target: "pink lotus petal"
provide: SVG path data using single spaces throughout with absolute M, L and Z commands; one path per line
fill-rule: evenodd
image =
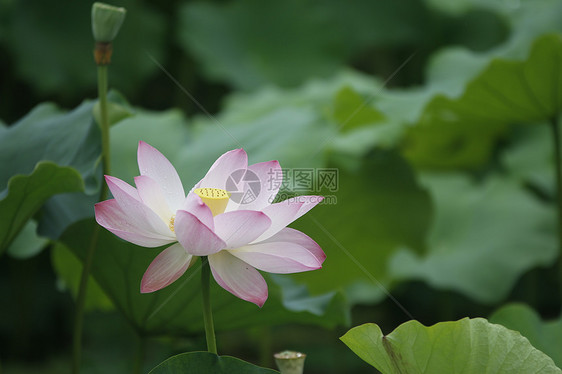
M 159 290 L 169 285 L 183 275 L 191 263 L 192 255 L 187 254 L 184 248 L 178 243 L 176 243 L 163 251 L 153 260 L 144 274 L 141 283 L 141 293 L 147 293 Z
M 224 213 L 218 215 L 214 218 L 215 222 L 215 233 L 227 243 L 226 248 L 235 248 L 246 245 L 257 238 L 271 226 L 271 220 L 264 212 L 245 210 L 239 210 Z
M 267 285 L 264 279 L 258 271 L 246 263 L 233 256 L 226 251 L 222 251 L 208 257 L 213 276 L 219 285 L 229 292 L 238 297 L 262 307 L 268 296 L 268 292 Z
M 123 182 L 116 178 L 108 176 L 106 176 L 106 181 L 108 186 L 128 221 L 134 226 L 146 232 L 145 236 L 154 236 L 155 233 L 165 237 L 174 238 L 174 233 L 169 229 L 169 224 L 164 222 L 157 214 L 146 205 L 132 196 L 126 189 L 122 188 Z
M 286 242 L 271 242 L 265 243 L 263 242 L 258 244 L 254 244 L 231 250 L 228 252 L 257 269 L 273 273 L 295 273 L 313 270 L 321 268 L 321 262 L 317 259 L 315 255 L 308 251 L 306 248 L 294 243 Z
M 115 199 L 111 199 L 95 204 L 95 214 L 96 220 L 100 225 L 124 240 L 145 247 L 157 247 L 174 242 L 176 238 L 172 238 L 148 231 L 143 227 L 137 226 L 137 222 L 133 222 L 123 211 Z
M 138 150 L 138 164 L 141 175 L 145 175 L 151 178 L 159 184 L 163 190 L 165 196 L 169 206 L 172 211 L 180 209 L 182 203 L 185 198 L 185 193 L 180 179 L 175 169 L 165 156 L 156 149 L 144 142 L 140 140 Z
M 272 236 L 284 228 L 294 220 L 302 206 L 302 203 L 291 201 L 293 200 L 285 200 L 285 201 L 273 204 L 268 206 L 263 209 L 263 212 L 271 219 L 272 223 L 268 229 L 254 241 L 254 243 L 262 241 Z
M 259 179 L 261 183 L 259 193 L 255 199 L 249 203 L 240 205 L 238 209 L 251 210 L 261 210 L 273 202 L 283 181 L 283 173 L 278 161 L 270 161 L 254 164 L 248 167 L 248 172 L 254 173 Z
M 181 209 L 189 212 L 196 216 L 199 220 L 212 230 L 214 231 L 214 219 L 212 213 L 210 209 L 202 200 L 196 193 L 190 192 L 184 202 Z
M 302 195 L 304 196 L 299 196 L 292 198 L 297 200 L 302 203 L 301 209 L 299 211 L 296 217 L 295 216 L 295 220 L 299 218 L 308 212 L 318 204 L 324 200 L 324 196 L 310 195 Z
M 157 213 L 164 222 L 169 222 L 173 214 L 169 207 L 163 192 L 159 184 L 150 177 L 141 175 L 134 178 L 138 193 L 142 202 L 150 208 L 156 213 Z
M 197 185 L 197 187 L 204 187 L 226 189 L 226 183 L 229 176 L 235 171 L 240 169 L 245 170 L 247 167 L 247 153 L 242 149 L 237 149 L 225 153 L 216 160 L 205 176 Z
M 267 214 L 271 219 L 272 223 L 271 227 L 258 238 L 254 243 L 267 239 L 309 211 L 324 199 L 322 196 L 314 196 L 296 196 L 279 203 L 273 204 L 263 209 L 263 212 Z
M 193 214 L 184 210 L 178 210 L 176 214 L 175 223 L 175 232 L 178 240 L 188 253 L 198 256 L 205 256 L 213 254 L 226 247 L 226 243 L 219 237 L 207 226 Z
M 118 178 L 107 175 L 104 175 L 107 184 L 110 189 L 110 191 L 113 185 L 114 186 L 122 191 L 126 193 L 136 200 L 141 202 L 141 199 L 136 188 L 133 187 L 127 183 Z M 112 182 L 112 186 L 111 187 L 108 182 Z
M 263 241 L 255 244 L 267 243 L 282 242 L 294 243 L 301 246 L 305 248 L 315 256 L 321 264 L 325 261 L 326 255 L 319 245 L 311 238 L 307 235 L 300 231 L 288 227 L 283 229 L 276 234 L 269 238 Z

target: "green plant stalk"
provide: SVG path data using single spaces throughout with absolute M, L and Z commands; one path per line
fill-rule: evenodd
M 98 242 L 100 227 L 98 224 L 93 229 L 90 244 L 87 253 L 87 257 L 84 262 L 76 303 L 76 307 L 73 336 L 73 349 L 72 372 L 74 374 L 78 374 L 80 370 L 82 342 L 82 337 L 84 313 L 84 309 L 86 297 L 86 292 L 93 255 Z
M 273 350 L 273 345 L 271 329 L 269 326 L 262 326 L 257 329 L 258 336 L 259 354 L 259 360 L 260 366 L 267 367 L 272 364 Z
M 82 337 L 84 314 L 84 310 L 87 293 L 87 287 L 90 273 L 95 251 L 98 241 L 100 229 L 100 225 L 95 225 L 92 234 L 91 240 L 84 261 L 77 298 L 73 336 L 73 350 L 72 373 L 77 374 L 80 372 L 80 368 L 82 344 Z M 104 176 L 110 174 L 109 129 L 109 123 L 107 105 L 107 89 L 108 85 L 107 72 L 107 65 L 98 65 L 98 98 L 100 107 L 100 111 L 102 140 L 102 167 Z M 106 184 L 102 182 L 100 196 L 100 200 L 106 200 L 108 193 L 108 188 Z
M 109 135 L 110 127 L 109 121 L 107 100 L 108 78 L 108 65 L 100 65 L 97 67 L 98 75 L 98 97 L 100 109 L 102 144 L 102 166 L 104 175 L 108 175 L 110 172 L 110 139 Z M 107 199 L 108 191 L 107 184 L 102 182 L 100 197 L 100 201 Z
M 556 195 L 558 218 L 558 230 L 559 247 L 558 245 L 559 253 L 558 261 L 559 269 L 559 283 L 560 290 L 562 293 L 562 165 L 560 141 L 560 132 L 558 116 L 554 116 L 551 120 L 551 125 L 554 141 L 554 145 L 556 177 Z
M 143 336 L 138 336 L 139 340 L 138 340 L 134 363 L 133 372 L 135 374 L 141 374 L 142 372 L 143 364 L 145 353 L 146 338 Z
M 208 351 L 211 353 L 217 354 L 216 341 L 215 337 L 214 326 L 211 307 L 210 300 L 210 268 L 207 257 L 203 255 L 202 259 L 201 280 L 202 295 L 203 303 L 203 312 L 207 346 Z

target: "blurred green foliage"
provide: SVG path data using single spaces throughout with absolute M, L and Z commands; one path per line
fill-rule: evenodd
M 422 44 L 429 35 L 421 32 L 430 17 L 428 9 L 418 0 L 410 0 L 403 2 L 383 1 L 369 2 L 360 0 L 350 2 L 328 1 L 324 2 L 291 0 L 280 3 L 254 0 L 245 0 L 226 4 L 198 3 L 186 4 L 181 8 L 179 41 L 181 45 L 201 61 L 206 75 L 212 79 L 225 81 L 238 88 L 247 90 L 270 84 L 285 86 L 293 86 L 303 82 L 310 76 L 328 77 L 344 65 L 346 60 L 367 48 L 389 45 L 397 46 Z
M 57 243 L 51 251 L 51 258 L 52 264 L 58 276 L 58 284 L 61 289 L 70 291 L 75 298 L 77 294 L 82 270 L 82 263 L 74 256 L 70 250 L 61 243 Z M 90 277 L 88 284 L 87 298 L 85 306 L 86 310 L 96 310 L 109 311 L 115 308 L 111 301 L 100 287 L 94 278 Z
M 45 202 L 49 198 L 54 195 L 66 192 L 82 191 L 84 187 L 83 182 L 76 170 L 69 167 L 61 167 L 51 162 L 46 161 L 44 162 L 39 162 L 31 175 L 18 175 L 11 178 L 6 189 L 5 197 L 0 202 L 0 220 L 3 223 L 0 230 L 0 254 L 6 249 L 24 228 L 30 219 Z
M 433 286 L 454 289 L 482 303 L 494 303 L 506 297 L 520 275 L 534 267 L 551 265 L 558 255 L 556 236 L 556 217 L 553 210 L 546 207 L 527 193 L 523 188 L 509 179 L 491 175 L 485 182 L 474 183 L 461 174 L 424 175 L 422 184 L 430 189 L 435 207 L 435 219 L 428 235 L 428 252 L 420 256 L 407 249 L 400 249 L 390 261 L 389 272 L 399 279 L 423 279 Z
M 338 168 L 338 190 L 311 190 L 331 198 L 293 225 L 320 242 L 328 257 L 322 270 L 298 275 L 268 277 L 271 297 L 261 311 L 215 287 L 216 323 L 226 342 L 218 351 L 246 358 L 271 367 L 271 351 L 295 344 L 317 354 L 307 372 L 365 372 L 368 368 L 344 359 L 333 361 L 343 347 L 335 340 L 348 326 L 371 320 L 389 332 L 410 317 L 401 311 L 402 303 L 414 318 L 430 323 L 466 317 L 485 317 L 507 300 L 528 302 L 529 309 L 502 309 L 490 320 L 518 330 L 559 364 L 559 358 L 547 343 L 556 338 L 556 324 L 543 324 L 537 315 L 558 316 L 560 305 L 554 265 L 559 254 L 556 232 L 553 144 L 548 124 L 559 117 L 562 104 L 562 3 L 556 0 L 368 1 L 166 1 L 113 1 L 129 13 L 115 44 L 109 84 L 123 94 L 112 93 L 111 174 L 129 182 L 137 175 L 136 152 L 138 140 L 146 141 L 164 153 L 176 167 L 186 187 L 197 182 L 220 153 L 243 146 L 253 163 L 277 158 L 284 168 Z M 80 260 L 90 242 L 93 211 L 101 183 L 100 138 L 94 101 L 95 79 L 88 2 L 0 1 L 0 80 L 0 231 L 3 250 L 16 238 L 0 261 L 0 292 L 13 296 L 0 313 L 0 321 L 16 320 L 15 324 L 0 323 L 0 348 L 7 372 L 16 372 L 36 346 L 30 341 L 52 338 L 52 346 L 35 360 L 56 367 L 67 354 L 72 305 L 68 290 L 75 289 Z M 146 371 L 173 353 L 203 348 L 197 282 L 180 283 L 149 296 L 137 292 L 142 274 L 159 249 L 138 248 L 101 231 L 87 306 L 115 311 L 88 315 L 92 324 L 110 320 L 109 326 L 86 331 L 85 372 L 123 372 L 123 367 L 104 360 L 126 345 L 129 356 L 132 336 L 159 336 L 148 349 Z M 40 284 L 42 299 L 28 301 L 38 288 L 25 289 L 26 281 Z M 257 324 L 259 340 L 242 330 Z M 108 338 L 121 342 L 111 349 L 101 342 Z M 38 317 L 35 310 L 46 310 L 45 317 Z M 47 237 L 49 254 L 42 252 Z M 425 329 L 412 322 L 408 328 Z M 228 340 L 229 329 L 237 338 Z

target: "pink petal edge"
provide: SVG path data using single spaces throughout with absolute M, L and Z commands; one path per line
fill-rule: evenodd
M 305 195 L 301 196 L 294 197 L 296 198 L 301 202 L 303 203 L 295 219 L 295 220 L 299 218 L 308 212 L 313 208 L 324 200 L 324 196 L 314 195 Z
M 170 162 L 160 151 L 143 141 L 139 141 L 137 153 L 137 159 L 140 173 L 151 178 L 160 185 L 171 210 L 174 211 L 180 208 L 182 203 L 185 198 L 185 194 L 181 180 L 176 170 Z
M 169 285 L 183 275 L 190 265 L 193 256 L 186 253 L 183 247 L 178 243 L 177 243 L 162 251 L 151 263 L 145 272 L 142 278 L 140 292 L 143 293 L 148 293 L 157 291 Z
M 175 232 L 178 240 L 188 253 L 198 256 L 207 256 L 216 253 L 226 247 L 226 243 L 219 237 L 207 226 L 193 214 L 184 210 L 178 210 L 176 214 L 175 223 Z
M 272 273 L 287 274 L 315 270 L 321 268 L 322 264 L 315 255 L 310 252 L 305 248 L 295 243 L 283 242 L 271 242 L 267 243 L 254 244 L 228 251 L 231 254 L 252 266 L 260 270 Z
M 266 243 L 273 242 L 285 242 L 294 243 L 299 245 L 305 248 L 310 252 L 315 255 L 320 262 L 322 264 L 326 258 L 326 255 L 320 246 L 314 240 L 304 233 L 292 228 L 286 227 L 280 231 L 276 234 L 267 239 L 256 244 Z
M 137 190 L 126 182 L 118 178 L 108 175 L 104 175 L 104 178 L 109 188 L 112 193 L 114 188 L 118 188 L 122 191 L 138 201 L 141 201 L 140 197 Z
M 203 187 L 226 189 L 226 183 L 229 176 L 235 171 L 240 169 L 245 170 L 247 167 L 247 153 L 241 148 L 226 152 L 217 159 L 210 168 L 205 176 L 196 186 Z
M 199 220 L 209 228 L 214 231 L 214 218 L 210 209 L 202 200 L 198 195 L 190 191 L 183 204 L 181 209 L 189 212 L 196 216 Z
M 257 270 L 246 263 L 240 260 L 226 251 L 222 251 L 208 257 L 209 262 L 213 276 L 220 286 L 237 297 L 255 304 L 261 308 L 267 299 L 268 295 L 268 290 L 266 281 Z
M 281 202 L 269 205 L 262 210 L 271 220 L 271 226 L 252 243 L 256 243 L 264 240 L 272 236 L 284 228 L 295 219 L 295 218 L 302 206 L 302 203 L 286 200 Z
M 215 233 L 227 244 L 226 248 L 235 248 L 246 245 L 253 241 L 266 231 L 271 225 L 271 219 L 264 213 L 259 211 L 243 210 L 239 210 L 220 214 L 215 217 Z
M 123 211 L 115 199 L 111 199 L 95 204 L 95 216 L 97 223 L 122 239 L 137 245 L 145 247 L 156 247 L 175 242 L 175 238 L 164 236 L 150 231 L 146 231 L 143 227 L 138 227 L 134 221 L 129 220 L 129 218 Z
M 141 201 L 133 196 L 127 191 L 128 187 L 122 188 L 125 186 L 130 186 L 117 178 L 108 176 L 106 179 L 108 185 L 115 199 L 119 205 L 126 218 L 126 220 L 147 233 L 147 236 L 155 236 L 152 234 L 158 234 L 166 237 L 173 238 L 175 237 L 165 222 L 151 209 Z
M 253 201 L 246 204 L 242 204 L 238 206 L 238 209 L 251 210 L 261 210 L 272 203 L 277 195 L 283 181 L 283 173 L 280 165 L 278 161 L 275 160 L 253 164 L 249 166 L 247 170 L 254 173 L 260 179 L 260 190 L 257 196 Z
M 155 212 L 165 223 L 169 223 L 173 214 L 166 199 L 163 191 L 159 184 L 151 178 L 145 175 L 141 175 L 134 178 L 138 193 L 142 202 Z

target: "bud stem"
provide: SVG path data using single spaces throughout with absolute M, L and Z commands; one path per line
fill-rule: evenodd
M 76 310 L 73 337 L 73 352 L 72 373 L 77 374 L 80 372 L 82 337 L 85 304 L 87 293 L 87 288 L 95 251 L 97 246 L 100 227 L 99 225 L 95 225 L 83 265 L 76 303 Z M 105 57 L 107 57 L 107 63 L 103 64 L 99 64 L 97 52 L 95 55 L 97 66 L 98 82 L 98 98 L 100 106 L 102 149 L 102 163 L 103 175 L 110 175 L 110 151 L 109 128 L 109 122 L 107 105 L 108 69 L 107 65 L 111 55 L 111 43 L 96 43 L 96 53 L 99 45 L 109 46 L 108 50 L 108 54 L 102 55 L 102 60 L 106 61 Z M 107 199 L 108 193 L 108 189 L 107 184 L 102 182 L 100 197 L 100 201 Z
M 98 77 L 98 97 L 100 108 L 100 118 L 101 122 L 100 124 L 102 136 L 102 153 L 103 175 L 110 175 L 110 134 L 109 136 L 110 127 L 108 113 L 107 97 L 108 77 L 108 69 L 107 65 L 98 65 L 97 69 Z M 100 198 L 101 201 L 106 200 L 108 193 L 107 183 L 102 183 Z

